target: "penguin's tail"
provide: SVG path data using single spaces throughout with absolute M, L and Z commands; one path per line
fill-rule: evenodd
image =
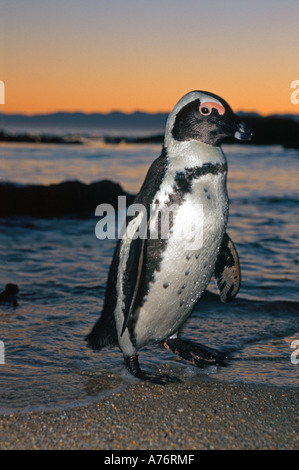
M 95 324 L 90 333 L 86 337 L 85 339 L 87 342 L 88 347 L 98 351 L 105 347 L 110 347 L 118 345 L 117 333 L 116 328 L 114 317 L 112 314 L 108 315 L 103 312 L 101 316 Z

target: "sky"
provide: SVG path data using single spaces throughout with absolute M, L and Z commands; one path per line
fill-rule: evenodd
M 0 79 L 5 85 L 5 104 L 0 106 L 0 112 L 34 114 L 62 111 L 101 112 L 106 113 L 117 110 L 129 113 L 136 111 L 169 112 L 184 93 L 197 89 L 216 93 L 226 100 L 235 111 L 254 111 L 266 115 L 274 113 L 299 113 L 299 105 L 291 102 L 291 82 L 299 79 L 299 0 L 83 0 L 0 0 Z

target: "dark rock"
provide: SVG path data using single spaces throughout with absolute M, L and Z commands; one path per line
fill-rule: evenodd
M 10 283 L 8 284 L 7 284 L 5 289 L 4 291 L 0 293 L 0 302 L 12 303 L 14 307 L 18 305 L 16 298 L 17 294 L 19 290 L 17 285 L 15 284 Z
M 57 184 L 52 184 L 47 186 L 41 185 L 16 185 L 12 183 L 4 183 L 0 184 L 0 199 L 2 202 L 0 206 L 0 217 L 5 217 L 13 215 L 24 215 L 36 217 L 57 217 L 73 215 L 81 215 L 85 213 L 94 213 L 96 208 L 99 204 L 106 203 L 110 204 L 114 207 L 117 207 L 118 201 L 118 196 L 127 196 L 127 204 L 131 203 L 134 197 L 123 190 L 119 184 L 104 179 L 103 181 L 87 184 L 77 181 L 68 181 Z
M 52 135 L 46 134 L 34 135 L 27 133 L 8 133 L 0 129 L 0 142 L 8 142 L 27 143 L 31 143 L 54 144 L 82 144 L 82 141 L 80 139 L 72 137 Z

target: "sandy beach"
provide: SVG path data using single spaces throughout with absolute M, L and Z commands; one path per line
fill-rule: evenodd
M 111 395 L 90 405 L 60 410 L 4 414 L 0 418 L 1 449 L 46 449 L 50 450 L 63 449 L 142 450 L 171 450 L 175 451 L 188 450 L 223 449 L 241 450 L 246 449 L 293 450 L 298 449 L 298 402 L 299 394 L 297 389 L 228 383 L 222 383 L 208 377 L 202 377 L 200 381 L 162 386 L 144 382 L 134 381 L 125 387 L 116 389 Z M 112 375 L 111 385 L 118 385 Z

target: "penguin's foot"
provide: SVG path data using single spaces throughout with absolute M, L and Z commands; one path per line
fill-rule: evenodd
M 206 367 L 210 365 L 225 365 L 225 360 L 227 359 L 227 355 L 216 350 L 203 345 L 198 344 L 192 341 L 179 338 L 169 338 L 163 342 L 163 346 L 168 350 L 172 351 L 180 357 L 197 367 L 202 368 Z
M 160 385 L 165 385 L 168 383 L 181 383 L 181 380 L 179 378 L 165 374 L 157 375 L 150 374 L 142 371 L 139 364 L 138 355 L 136 355 L 129 357 L 124 357 L 125 365 L 128 371 L 135 377 L 139 379 Z

